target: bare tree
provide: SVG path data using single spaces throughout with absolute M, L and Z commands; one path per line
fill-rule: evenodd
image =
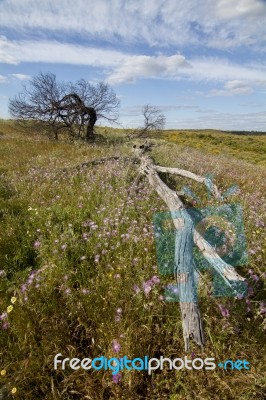
M 164 127 L 165 125 L 166 119 L 165 115 L 161 113 L 159 109 L 157 107 L 146 104 L 143 108 L 142 113 L 144 117 L 144 122 L 143 126 L 140 130 L 140 132 L 139 136 L 144 137 L 148 132 L 152 131 L 157 132 L 161 131 Z
M 112 122 L 116 121 L 118 117 L 117 111 L 119 105 L 119 101 L 112 88 L 108 85 L 102 82 L 93 85 L 83 79 L 74 83 L 67 83 L 57 82 L 55 75 L 51 73 L 41 74 L 31 80 L 28 85 L 24 85 L 22 92 L 20 94 L 9 101 L 9 109 L 11 116 L 20 121 L 27 121 L 31 120 L 40 124 L 52 132 L 55 138 L 58 139 L 58 132 L 63 129 L 67 131 L 70 136 L 91 140 L 94 136 L 94 126 L 97 120 L 102 118 Z

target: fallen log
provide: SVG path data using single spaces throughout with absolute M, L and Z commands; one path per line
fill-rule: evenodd
M 206 184 L 205 178 L 192 173 L 188 171 L 181 170 L 177 168 L 168 168 L 156 166 L 152 158 L 145 153 L 150 150 L 149 144 L 138 146 L 134 145 L 134 153 L 140 160 L 140 164 L 139 169 L 140 173 L 146 176 L 150 184 L 167 205 L 171 213 L 174 225 L 176 229 L 175 240 L 175 269 L 174 271 L 179 293 L 179 300 L 182 318 L 183 334 L 186 352 L 189 348 L 189 342 L 192 338 L 199 345 L 204 347 L 205 343 L 204 333 L 200 311 L 196 296 L 194 273 L 195 273 L 192 256 L 192 252 L 193 240 L 211 266 L 222 278 L 226 285 L 235 291 L 233 283 L 246 280 L 238 274 L 232 266 L 223 261 L 210 244 L 194 228 L 190 217 L 177 193 L 169 188 L 159 177 L 158 172 L 176 173 Z M 212 192 L 216 198 L 220 196 L 218 189 L 214 184 Z M 176 213 L 178 209 L 180 217 L 176 218 Z

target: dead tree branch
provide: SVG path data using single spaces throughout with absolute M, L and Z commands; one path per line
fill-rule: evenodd
M 196 299 L 192 298 L 192 292 L 195 287 L 194 274 L 191 246 L 192 246 L 192 238 L 197 246 L 211 266 L 223 279 L 226 285 L 234 290 L 232 283 L 233 282 L 246 280 L 236 272 L 232 266 L 223 261 L 210 244 L 193 227 L 191 223 L 191 219 L 177 193 L 169 188 L 161 179 L 158 174 L 158 171 L 176 173 L 204 183 L 204 178 L 198 176 L 187 171 L 181 170 L 174 168 L 172 169 L 156 166 L 151 158 L 145 152 L 150 149 L 147 144 L 140 146 L 134 146 L 134 151 L 141 162 L 139 169 L 141 173 L 146 176 L 150 184 L 167 205 L 173 217 L 173 222 L 176 229 L 175 256 L 175 273 L 180 295 L 180 305 L 183 327 L 183 334 L 186 352 L 189 347 L 189 340 L 192 339 L 199 345 L 203 347 L 205 343 L 204 335 L 199 307 Z M 187 228 L 185 232 L 186 238 L 180 236 L 180 226 L 188 224 Z M 177 210 L 181 211 L 182 218 L 177 219 L 174 216 Z M 220 195 L 218 190 L 215 186 L 214 195 Z

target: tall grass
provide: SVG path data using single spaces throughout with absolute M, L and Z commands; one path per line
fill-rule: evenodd
M 204 351 L 192 345 L 189 357 L 214 357 L 218 360 L 245 359 L 251 363 L 251 371 L 225 371 L 217 369 L 213 371 L 159 371 L 150 375 L 141 371 L 123 371 L 115 381 L 110 371 L 53 370 L 53 358 L 59 352 L 65 357 L 127 357 L 184 357 L 182 329 L 178 303 L 167 302 L 163 296 L 165 283 L 173 282 L 173 277 L 159 276 L 153 235 L 152 216 L 157 211 L 167 210 L 165 206 L 148 186 L 144 178 L 139 178 L 136 165 L 120 161 L 109 161 L 102 165 L 75 168 L 81 162 L 114 155 L 129 156 L 132 143 L 114 141 L 89 145 L 50 142 L 41 137 L 24 136 L 3 124 L 4 135 L 0 138 L 0 195 L 1 199 L 0 224 L 0 312 L 1 384 L 0 397 L 25 400 L 48 399 L 169 399 L 174 400 L 189 399 L 265 399 L 265 361 L 262 353 L 265 331 L 264 281 L 265 241 L 263 234 L 265 211 L 265 169 L 227 155 L 211 155 L 192 148 L 185 148 L 159 141 L 152 154 L 158 164 L 183 167 L 200 174 L 213 172 L 217 185 L 224 190 L 234 182 L 241 189 L 229 200 L 242 203 L 244 209 L 246 233 L 249 245 L 249 264 L 238 269 L 249 281 L 249 298 L 240 300 L 212 297 L 210 286 L 200 285 L 200 301 L 207 343 Z M 186 183 L 203 200 L 200 206 L 215 205 L 215 201 L 208 199 L 206 192 L 200 185 L 181 178 L 171 179 L 171 185 L 179 189 Z M 228 309 L 229 317 L 224 317 L 221 313 L 221 304 Z

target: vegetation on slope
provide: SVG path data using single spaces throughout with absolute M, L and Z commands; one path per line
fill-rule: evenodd
M 265 241 L 263 237 L 265 210 L 265 168 L 224 154 L 207 154 L 186 141 L 186 147 L 158 140 L 152 154 L 158 164 L 185 168 L 199 174 L 213 173 L 217 186 L 223 190 L 236 183 L 240 188 L 229 201 L 241 203 L 244 210 L 246 235 L 249 248 L 249 264 L 239 267 L 239 272 L 249 280 L 249 296 L 245 299 L 216 298 L 211 294 L 210 277 L 204 273 L 204 282 L 200 286 L 200 302 L 204 323 L 207 345 L 204 351 L 192 346 L 189 357 L 214 357 L 218 361 L 245 359 L 251 363 L 250 371 L 225 371 L 218 369 L 211 371 L 168 370 L 158 371 L 150 376 L 142 371 L 124 371 L 114 379 L 109 371 L 53 370 L 53 357 L 60 352 L 65 357 L 127 357 L 184 357 L 182 330 L 178 303 L 167 302 L 163 296 L 165 283 L 173 282 L 173 277 L 158 275 L 157 263 L 152 224 L 153 213 L 167 209 L 143 179 L 137 180 L 136 166 L 122 161 L 111 161 L 101 165 L 75 168 L 83 162 L 110 156 L 130 156 L 132 143 L 112 135 L 104 141 L 90 145 L 51 142 L 40 136 L 22 135 L 10 124 L 2 124 L 0 142 L 0 301 L 1 395 L 22 400 L 51 399 L 153 399 L 190 400 L 229 399 L 265 399 L 265 361 L 261 350 L 265 340 L 265 298 L 264 283 Z M 169 184 L 179 189 L 188 184 L 201 200 L 201 205 L 188 198 L 190 205 L 201 207 L 218 204 L 209 199 L 204 188 L 183 178 L 166 178 Z

